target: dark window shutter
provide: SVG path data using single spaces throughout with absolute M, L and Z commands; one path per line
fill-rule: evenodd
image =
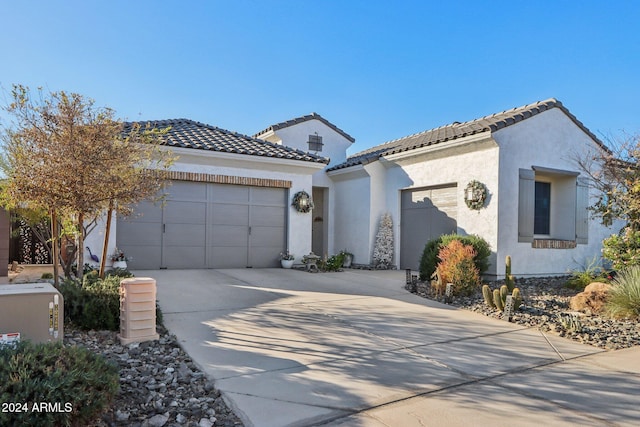
M 589 211 L 588 209 L 589 205 L 589 181 L 585 178 L 577 178 L 576 205 L 576 244 L 588 244 Z
M 518 242 L 533 242 L 534 228 L 535 185 L 535 171 L 528 169 L 519 169 L 519 184 L 518 207 Z
M 309 151 L 322 151 L 323 144 L 322 140 L 322 136 L 314 135 L 309 135 L 308 146 L 309 144 Z

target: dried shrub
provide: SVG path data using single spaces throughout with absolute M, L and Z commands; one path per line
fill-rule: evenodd
M 484 274 L 488 269 L 490 263 L 488 259 L 491 254 L 490 246 L 486 240 L 479 236 L 473 235 L 446 234 L 428 242 L 425 246 L 420 262 L 420 280 L 426 280 L 430 279 L 435 271 L 439 261 L 438 256 L 439 251 L 453 240 L 457 240 L 466 245 L 472 246 L 476 253 L 474 260 L 475 267 L 479 270 L 480 275 Z
M 468 295 L 474 292 L 480 285 L 480 276 L 479 271 L 474 262 L 474 259 L 477 253 L 471 245 L 466 245 L 458 240 L 451 240 L 445 247 L 441 248 L 438 254 L 439 262 L 435 270 L 443 284 L 452 283 L 454 295 Z

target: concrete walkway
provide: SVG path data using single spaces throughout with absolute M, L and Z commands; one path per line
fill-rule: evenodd
M 235 270 L 135 271 L 136 275 L 157 278 L 158 297 L 166 325 L 198 365 L 214 380 L 218 389 L 247 426 L 449 426 L 640 426 L 640 348 L 608 353 L 555 336 L 425 300 L 403 290 L 404 272 L 350 270 L 340 273 L 310 273 L 279 269 L 239 269 Z

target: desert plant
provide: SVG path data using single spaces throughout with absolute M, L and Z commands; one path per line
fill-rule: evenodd
M 511 273 L 511 256 L 507 255 L 505 259 L 505 283 L 509 291 L 513 291 L 515 287 L 515 278 Z
M 0 411 L 0 426 L 50 426 L 89 425 L 107 408 L 117 392 L 119 384 L 119 376 L 117 367 L 107 362 L 105 358 L 81 347 L 70 346 L 66 347 L 59 343 L 53 344 L 34 344 L 24 341 L 13 346 L 0 346 L 0 402 L 13 402 L 21 405 L 20 410 Z M 59 406 L 54 410 L 38 410 L 40 403 Z
M 46 272 L 41 275 L 41 279 L 47 280 L 52 279 L 53 279 L 53 274 L 48 272 Z
M 612 282 L 612 287 L 605 305 L 605 312 L 612 317 L 617 318 L 640 318 L 640 266 L 634 266 L 626 269 L 621 270 Z
M 557 315 L 558 321 L 565 331 L 577 332 L 581 332 L 583 328 L 582 324 L 578 316 L 574 314 L 570 313 L 561 313 Z
M 565 285 L 570 288 L 582 291 L 588 285 L 593 282 L 601 282 L 608 283 L 609 280 L 606 273 L 599 264 L 598 259 L 595 257 L 586 263 L 583 269 L 573 271 L 570 278 L 567 281 Z
M 522 296 L 519 288 L 514 288 L 510 291 L 506 284 L 497 289 L 491 290 L 490 286 L 486 284 L 482 286 L 482 293 L 484 298 L 485 304 L 491 308 L 495 308 L 500 311 L 503 311 L 505 307 L 507 296 L 511 294 L 513 301 L 513 307 L 514 311 L 519 309 L 522 303 Z
M 479 272 L 474 263 L 474 258 L 476 253 L 472 246 L 463 244 L 461 241 L 453 239 L 447 246 L 440 249 L 437 257 L 441 260 L 436 269 L 438 276 L 443 284 L 453 283 L 453 295 L 468 295 L 474 292 L 480 284 Z
M 480 275 L 484 274 L 487 270 L 489 266 L 488 258 L 491 254 L 490 245 L 482 237 L 475 235 L 446 234 L 427 242 L 423 251 L 420 263 L 420 280 L 426 280 L 431 278 L 436 270 L 437 265 L 439 261 L 438 256 L 439 250 L 443 247 L 447 246 L 452 240 L 457 240 L 466 245 L 472 246 L 475 251 L 474 262 L 475 266 L 478 270 Z

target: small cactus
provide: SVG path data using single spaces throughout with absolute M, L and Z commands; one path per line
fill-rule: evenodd
M 500 297 L 504 303 L 505 299 L 506 301 L 506 296 L 508 295 L 509 291 L 508 287 L 506 285 L 502 285 L 499 290 L 500 290 Z
M 519 309 L 519 308 L 522 303 L 522 297 L 519 288 L 514 288 L 512 292 L 513 302 L 514 311 Z
M 504 309 L 504 301 L 501 297 L 499 289 L 494 289 L 493 292 L 493 297 L 495 306 L 499 311 L 503 311 Z
M 489 285 L 484 284 L 482 288 L 482 291 L 485 303 L 491 308 L 496 308 L 494 301 L 493 294 L 489 286 Z
M 515 278 L 511 273 L 511 256 L 507 255 L 505 261 L 505 283 L 507 286 L 509 291 L 511 292 L 514 290 L 515 286 Z
M 500 311 L 504 311 L 507 295 L 511 294 L 513 299 L 513 309 L 517 311 L 522 303 L 522 298 L 520 289 L 515 287 L 515 278 L 511 273 L 512 262 L 511 261 L 511 256 L 507 255 L 505 259 L 505 284 L 498 289 L 491 290 L 489 286 L 485 284 L 482 288 L 482 291 L 485 302 L 490 308 L 495 308 Z
M 513 307 L 514 311 L 519 309 L 519 308 L 522 303 L 522 297 L 519 288 L 515 288 L 510 293 L 506 285 L 503 285 L 498 289 L 491 290 L 488 285 L 484 285 L 482 289 L 483 295 L 485 302 L 489 307 L 494 308 L 500 311 L 504 311 L 507 295 L 511 294 L 513 301 Z

